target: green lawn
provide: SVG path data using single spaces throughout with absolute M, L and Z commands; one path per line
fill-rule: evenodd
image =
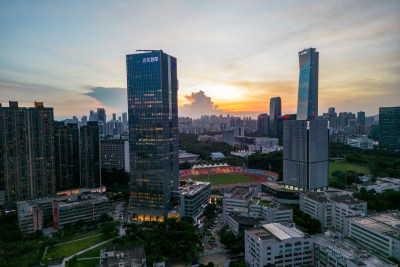
M 53 258 L 66 257 L 70 256 L 80 251 L 97 244 L 107 239 L 102 235 L 99 236 L 96 236 L 82 240 L 77 241 L 49 248 L 46 255 Z
M 107 246 L 113 245 L 113 241 L 110 241 L 102 245 L 92 249 L 88 251 L 77 256 L 79 258 L 87 258 L 96 257 L 100 257 L 100 253 L 101 249 Z
M 240 174 L 228 174 L 224 175 L 211 176 L 211 174 L 209 178 L 210 179 L 211 185 L 215 185 L 232 184 L 237 183 L 254 182 L 254 180 L 244 175 Z M 191 177 L 192 180 L 197 181 L 208 181 L 208 176 L 194 176 L 196 177 Z
M 100 259 L 89 259 L 87 260 L 78 260 L 76 265 L 73 266 L 75 267 L 94 267 L 98 265 L 100 261 Z M 69 262 L 70 261 L 66 262 L 66 267 L 70 267 Z
M 370 174 L 370 170 L 368 167 L 360 165 L 349 163 L 333 162 L 329 162 L 329 167 L 330 177 L 332 177 L 332 173 L 338 170 L 340 170 L 345 172 L 349 170 L 351 171 L 355 171 L 357 173 Z
M 96 235 L 101 234 L 101 231 L 100 230 L 96 230 L 98 231 L 91 232 L 76 236 L 72 238 L 67 239 L 61 243 L 83 238 Z
M 349 170 L 349 171 L 353 171 L 357 173 L 369 174 L 371 173 L 369 168 L 365 166 L 355 164 L 351 163 L 333 162 L 329 162 L 329 172 L 330 174 L 329 179 L 330 183 L 337 180 L 337 178 L 332 176 L 332 173 L 338 170 L 345 172 Z

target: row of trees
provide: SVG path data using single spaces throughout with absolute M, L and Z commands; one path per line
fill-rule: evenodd
M 355 197 L 361 200 L 363 200 L 367 202 L 367 206 L 369 210 L 379 211 L 383 211 L 400 209 L 400 192 L 397 192 L 393 190 L 387 190 L 382 193 L 376 193 L 375 190 L 371 190 L 367 191 L 365 187 L 361 187 L 359 194 L 355 194 Z
M 80 220 L 73 224 L 65 225 L 62 231 L 55 233 L 51 238 L 43 235 L 41 230 L 39 230 L 32 234 L 21 234 L 18 226 L 17 215 L 14 211 L 13 212 L 0 216 L 0 266 L 25 266 L 23 265 L 35 266 L 40 264 L 45 247 L 49 246 L 50 247 L 55 245 L 77 235 L 95 230 L 99 228 L 99 223 L 94 221 L 87 222 Z M 110 237 L 115 236 L 117 232 L 116 227 L 116 223 L 111 221 L 112 219 L 105 213 L 101 218 L 102 228 L 101 226 L 102 233 Z M 21 262 L 21 258 L 24 258 L 24 263 Z
M 333 171 L 332 176 L 336 178 L 335 180 L 331 180 L 329 185 L 333 187 L 341 188 L 345 188 L 348 185 L 350 185 L 354 183 L 359 183 L 359 181 L 358 176 L 362 176 L 365 174 L 361 173 L 357 173 L 351 170 L 347 170 L 346 172 L 339 170 L 338 170 L 334 172 Z
M 119 246 L 125 247 L 139 244 L 144 245 L 147 259 L 147 263 L 150 267 L 154 261 L 160 260 L 164 260 L 168 262 L 181 262 L 190 263 L 198 258 L 203 249 L 200 239 L 197 233 L 197 227 L 195 227 L 192 219 L 188 218 L 182 218 L 179 222 L 174 219 L 168 219 L 164 222 L 145 222 L 140 225 L 134 224 L 127 225 L 126 236 L 121 237 L 116 240 Z
M 331 143 L 330 146 L 330 157 L 343 157 L 349 162 L 363 165 L 368 166 L 376 177 L 400 177 L 400 152 L 396 152 L 376 149 L 370 150 L 364 150 L 346 145 L 338 143 Z
M 302 229 L 309 234 L 316 234 L 321 232 L 321 224 L 318 220 L 313 218 L 308 214 L 301 211 L 297 205 L 291 205 L 291 206 L 293 210 L 293 219 L 296 225 L 297 226 Z
M 236 255 L 241 254 L 239 253 L 244 253 L 244 231 L 240 232 L 238 236 L 236 236 L 233 232 L 229 231 L 224 227 L 218 233 L 220 240 L 221 243 L 228 249 L 231 254 Z

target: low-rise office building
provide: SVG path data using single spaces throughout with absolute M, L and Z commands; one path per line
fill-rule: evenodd
M 205 207 L 209 201 L 211 193 L 211 183 L 207 182 L 191 182 L 184 186 L 179 188 L 179 211 L 180 217 L 192 217 L 195 221 L 199 219 L 203 212 Z
M 348 216 L 353 216 L 366 213 L 367 209 L 367 203 L 363 201 L 354 198 L 350 195 L 328 191 L 323 193 L 300 193 L 300 210 L 308 214 L 312 217 L 320 221 L 322 229 L 334 228 L 341 231 L 343 228 L 344 218 Z
M 366 150 L 367 149 L 373 149 L 373 140 L 368 138 L 366 137 L 368 136 L 363 135 L 362 137 L 354 138 L 347 138 L 346 143 L 347 144 L 353 147 L 355 147 Z
M 378 193 L 382 193 L 387 190 L 391 189 L 395 191 L 400 191 L 400 180 L 399 178 L 395 178 L 386 177 L 382 178 L 378 178 L 376 183 L 371 185 L 368 185 L 366 188 L 367 191 L 371 190 L 375 190 Z
M 258 190 L 257 186 L 243 187 L 245 186 L 237 186 L 232 189 L 229 193 L 225 193 L 223 199 L 223 211 L 224 221 L 227 221 L 228 215 L 232 214 L 244 216 L 248 216 L 249 210 L 249 203 L 252 198 L 257 194 Z
M 196 163 L 198 161 L 199 155 L 180 151 L 179 154 L 179 164 L 181 164 L 187 162 L 192 163 Z
M 102 215 L 108 211 L 109 202 L 107 197 L 103 195 L 93 194 L 89 194 L 85 195 L 71 197 L 68 201 L 64 202 L 60 202 L 54 203 L 54 211 L 53 215 L 54 227 L 57 228 L 62 227 L 68 224 L 72 224 L 80 220 L 88 221 L 92 221 L 99 220 Z
M 314 266 L 319 267 L 331 266 L 332 267 L 396 267 L 396 264 L 382 257 L 380 257 L 360 247 L 356 244 L 346 239 L 340 239 L 329 236 L 322 235 L 313 236 L 314 244 Z
M 21 233 L 33 233 L 37 230 L 42 230 L 45 226 L 45 222 L 50 223 L 53 221 L 53 226 L 56 230 L 60 226 L 74 222 L 80 219 L 89 220 L 96 220 L 100 218 L 102 214 L 108 212 L 108 198 L 98 193 L 91 193 L 94 192 L 105 192 L 105 187 L 100 188 L 86 189 L 84 188 L 71 190 L 67 191 L 63 194 L 52 197 L 27 201 L 21 201 L 16 203 L 17 209 L 18 222 Z
M 43 228 L 43 208 L 35 204 L 33 205 L 26 201 L 22 201 L 24 202 L 17 202 L 17 210 L 18 222 L 19 228 L 21 233 L 28 234 L 36 232 L 38 230 L 42 230 Z
M 223 199 L 223 214 L 225 223 L 229 225 L 231 230 L 236 234 L 238 233 L 238 225 L 252 225 L 256 225 L 253 220 L 256 220 L 265 224 L 271 223 L 288 222 L 293 221 L 293 210 L 287 206 L 279 203 L 273 200 L 269 201 L 261 200 L 257 186 L 252 186 L 250 187 L 234 187 L 229 193 L 225 193 Z M 250 220 L 240 219 L 242 218 L 247 218 Z M 249 224 L 248 221 L 252 222 Z
M 364 247 L 372 251 L 374 251 L 386 257 L 393 257 L 400 261 L 400 211 L 395 212 L 379 213 L 366 216 L 345 217 L 344 222 L 343 234 L 351 238 Z
M 45 227 L 44 222 L 53 218 L 53 201 L 64 201 L 68 200 L 68 196 L 57 196 L 55 197 L 47 197 L 47 198 L 25 201 L 16 202 L 17 208 L 17 212 L 18 222 L 21 233 L 26 234 L 33 233 L 38 230 L 41 230 Z
M 261 228 L 246 230 L 245 233 L 245 260 L 247 265 L 252 267 L 275 266 L 279 267 L 290 266 L 311 266 L 313 262 L 313 239 L 308 235 L 293 227 L 289 227 L 279 223 L 264 224 Z
M 293 221 L 293 210 L 287 206 L 273 200 L 269 203 L 264 201 L 259 200 L 255 200 L 253 203 L 249 204 L 249 216 L 255 218 L 261 219 L 267 223 L 275 223 L 288 222 Z

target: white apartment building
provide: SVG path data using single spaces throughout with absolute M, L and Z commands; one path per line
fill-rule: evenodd
M 372 251 L 374 251 L 386 257 L 393 257 L 400 261 L 400 211 L 395 212 L 379 213 L 367 216 L 348 217 L 344 219 L 344 224 L 343 233 L 344 235 L 353 239 L 362 246 Z
M 367 211 L 367 203 L 363 201 L 356 199 L 349 195 L 343 194 L 332 194 L 328 193 L 300 193 L 300 210 L 319 220 L 321 224 L 322 229 L 334 228 L 341 231 L 343 227 L 345 217 L 365 214 Z
M 396 264 L 386 259 L 359 247 L 354 243 L 346 239 L 341 239 L 323 235 L 313 236 L 314 246 L 314 266 L 319 267 L 323 267 L 327 266 L 334 267 L 396 267 Z
M 311 266 L 313 261 L 313 238 L 297 229 L 283 225 L 279 223 L 264 224 L 261 228 L 246 230 L 245 233 L 245 260 L 247 265 L 253 267 L 274 266 L 278 267 Z

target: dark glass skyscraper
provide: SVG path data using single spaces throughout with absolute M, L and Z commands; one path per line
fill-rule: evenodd
M 127 55 L 127 74 L 129 130 L 131 179 L 131 195 L 130 204 L 134 219 L 141 221 L 157 220 L 162 221 L 167 217 L 171 199 L 171 190 L 178 190 L 179 175 L 178 142 L 178 123 L 177 92 L 178 88 L 177 71 L 177 62 L 175 58 L 159 50 Z
M 316 48 L 309 48 L 298 53 L 299 57 L 300 74 L 299 77 L 298 103 L 297 112 L 297 120 L 310 120 L 318 117 L 318 80 L 319 58 L 319 52 L 316 52 Z
M 361 126 L 365 126 L 365 112 L 361 111 L 360 110 L 357 114 L 357 124 Z
M 279 97 L 275 97 L 270 99 L 270 111 L 269 130 L 269 136 L 272 137 L 277 137 L 277 117 L 280 117 L 281 115 L 281 98 Z
M 258 115 L 257 126 L 257 130 L 258 134 L 263 135 L 268 135 L 269 129 L 269 115 L 265 113 L 266 114 L 260 114 Z
M 306 190 L 313 190 L 326 187 L 328 186 L 328 120 L 320 120 L 284 121 L 283 136 L 283 182 L 287 185 Z
M 400 151 L 400 106 L 396 107 L 379 107 L 379 148 L 387 150 Z
M 283 121 L 283 145 L 284 149 L 283 156 L 283 180 L 286 185 L 296 189 L 309 190 L 321 189 L 328 186 L 328 177 L 329 167 L 328 162 L 329 140 L 328 121 L 323 119 L 318 119 L 318 59 L 319 55 L 314 48 L 310 48 L 303 51 L 299 52 L 300 70 L 297 120 Z

